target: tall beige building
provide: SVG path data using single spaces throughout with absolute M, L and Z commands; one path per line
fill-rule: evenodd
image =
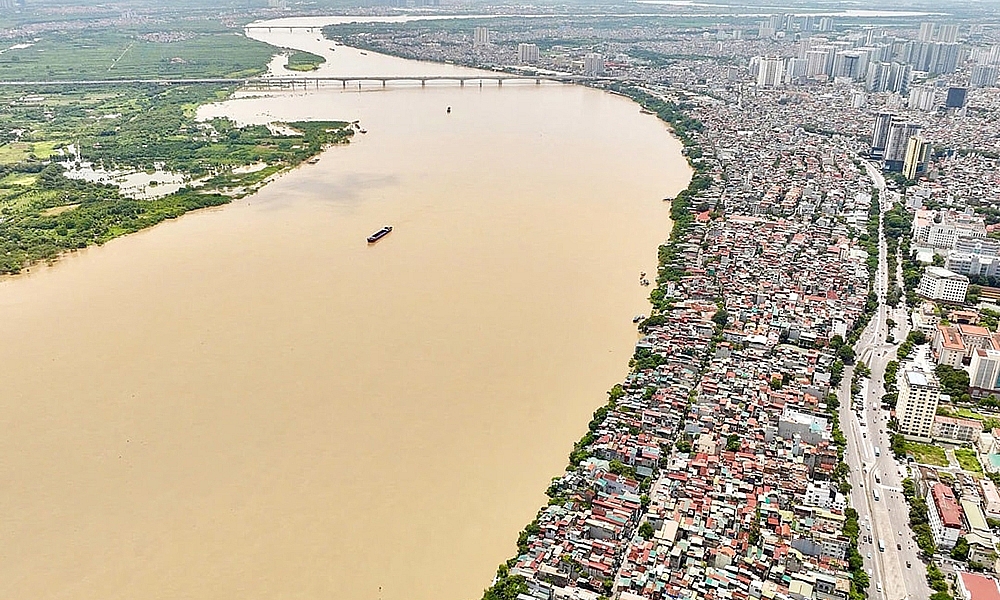
M 482 26 L 478 26 L 474 28 L 474 47 L 483 47 L 489 44 L 489 31 L 487 27 Z
M 532 64 L 538 62 L 539 58 L 539 50 L 537 44 L 521 43 L 518 46 L 518 59 L 520 64 Z
M 896 416 L 899 423 L 899 429 L 901 434 L 922 438 L 931 438 L 932 430 L 940 393 L 940 387 L 936 376 L 928 364 L 925 369 L 915 364 L 908 365 L 900 377 L 898 398 L 896 406 Z

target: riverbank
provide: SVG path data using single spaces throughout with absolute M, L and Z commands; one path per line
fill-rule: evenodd
M 16 274 L 29 265 L 143 229 L 198 208 L 218 206 L 255 192 L 271 177 L 312 158 L 328 146 L 347 143 L 355 128 L 343 121 L 271 123 L 268 127 L 242 127 L 222 118 L 203 123 L 195 118 L 199 106 L 229 97 L 234 89 L 218 85 L 122 85 L 95 89 L 51 88 L 40 92 L 11 86 L 0 90 L 0 215 L 0 274 Z M 160 30 L 168 24 L 78 35 L 51 34 L 0 56 L 0 77 L 8 81 L 37 78 L 40 72 L 53 79 L 133 77 L 137 75 L 171 77 L 241 77 L 262 74 L 281 49 L 238 35 L 216 23 L 184 20 L 172 34 Z M 316 68 L 324 59 L 308 53 L 294 53 L 292 68 Z M 173 57 L 167 62 L 161 58 L 167 51 Z
M 582 491 L 596 483 L 603 484 L 602 472 L 633 481 L 632 496 L 623 507 L 632 514 L 620 535 L 627 540 L 645 518 L 650 502 L 649 493 L 661 466 L 658 459 L 636 468 L 634 462 L 611 459 L 602 469 L 599 461 L 608 459 L 606 432 L 618 430 L 625 423 L 630 433 L 638 433 L 640 428 L 633 424 L 632 416 L 640 405 L 648 409 L 648 403 L 658 391 L 642 372 L 669 365 L 670 361 L 657 352 L 660 348 L 640 343 L 629 363 L 630 375 L 608 392 L 608 402 L 594 412 L 586 434 L 572 447 L 565 475 L 555 478 L 547 491 L 549 502 L 519 534 L 517 540 L 518 554 L 499 566 L 493 584 L 483 592 L 483 600 L 516 600 L 518 595 L 530 592 L 529 581 L 518 567 L 520 560 L 529 553 L 529 543 L 542 533 L 540 519 L 550 520 L 554 511 L 572 511 L 574 504 L 583 501 Z M 684 146 L 684 154 L 696 175 L 687 186 L 671 200 L 670 216 L 673 223 L 668 241 L 659 247 L 656 286 L 649 295 L 653 313 L 638 326 L 644 334 L 671 328 L 678 317 L 694 316 L 701 318 L 704 310 L 712 311 L 711 306 L 684 306 L 691 298 L 675 294 L 673 288 L 685 273 L 685 262 L 681 254 L 682 244 L 701 244 L 704 240 L 704 229 L 695 231 L 694 204 L 699 193 L 708 188 L 711 180 L 702 164 L 693 161 L 702 154 L 696 136 L 703 126 L 683 111 L 676 103 L 657 97 L 638 87 L 615 86 L 612 91 L 627 97 L 671 127 Z M 715 345 L 710 336 L 721 335 L 722 324 L 717 324 L 715 330 L 700 331 L 686 356 L 698 368 L 682 376 L 675 363 L 675 396 L 682 397 L 694 394 L 694 384 L 699 378 Z M 601 590 L 609 597 L 614 589 L 614 571 L 598 569 Z M 596 570 L 570 558 L 568 563 L 569 576 L 593 576 Z M 649 446 L 636 439 L 635 448 L 658 455 L 659 445 Z M 625 447 L 610 454 L 624 459 L 631 444 L 626 441 Z M 651 529 L 639 533 L 648 539 L 653 534 Z

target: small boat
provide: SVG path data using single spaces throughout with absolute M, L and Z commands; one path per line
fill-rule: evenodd
M 367 56 L 367 52 L 361 51 L 360 50 L 360 54 L 363 55 Z
M 640 113 L 642 114 L 646 114 L 651 115 L 655 114 L 654 112 L 647 109 L 640 109 Z
M 642 321 L 646 318 L 644 314 L 641 314 L 634 316 L 632 320 L 633 323 L 638 323 Z
M 392 226 L 386 226 L 377 231 L 367 238 L 367 242 L 370 244 L 374 244 L 393 230 Z
M 446 113 L 447 112 L 449 115 L 451 112 L 451 107 L 449 106 L 448 105 Z
M 650 281 L 647 279 L 643 278 L 640 280 L 640 284 L 643 286 L 648 286 L 650 285 Z
M 640 279 L 642 279 L 646 277 L 646 272 L 640 272 Z
M 319 158 L 317 157 L 312 157 L 314 158 L 310 158 L 307 162 L 309 164 L 316 164 L 319 162 Z
M 358 129 L 359 133 L 364 134 L 368 133 L 367 132 L 367 130 L 363 129 Z

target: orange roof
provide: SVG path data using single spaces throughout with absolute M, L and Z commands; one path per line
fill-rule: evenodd
M 958 324 L 957 326 L 962 336 L 971 335 L 969 336 L 987 337 L 991 336 L 991 332 L 985 328 L 980 326 L 963 324 Z
M 965 346 L 963 341 L 956 328 L 943 325 L 938 325 L 937 329 L 941 339 L 942 347 L 951 350 L 960 351 L 964 352 Z

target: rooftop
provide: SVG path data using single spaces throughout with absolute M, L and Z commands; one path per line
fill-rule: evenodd
M 969 600 L 1000 600 L 1000 591 L 995 580 L 981 575 L 962 572 L 960 576 L 962 586 L 968 593 Z

